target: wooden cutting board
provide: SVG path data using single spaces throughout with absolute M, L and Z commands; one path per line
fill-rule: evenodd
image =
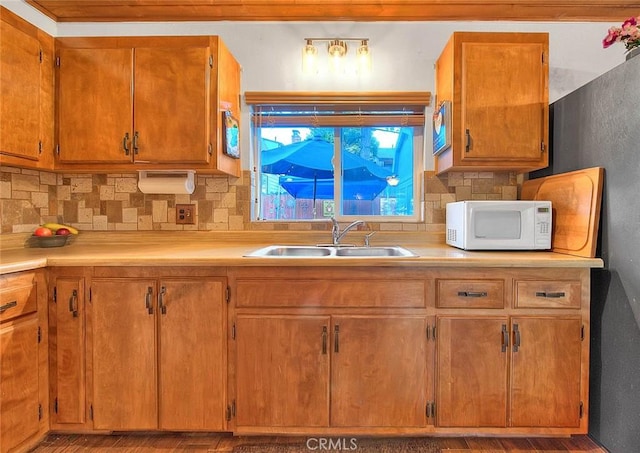
M 604 168 L 600 167 L 591 168 L 555 175 L 523 182 L 521 200 L 551 200 L 553 210 L 552 229 L 552 251 L 584 257 L 595 257 L 602 196 L 604 173 Z

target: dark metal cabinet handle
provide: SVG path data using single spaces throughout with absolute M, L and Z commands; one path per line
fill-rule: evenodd
M 146 294 L 145 297 L 145 305 L 148 312 L 148 314 L 153 314 L 153 307 L 152 302 L 153 288 L 149 286 Z
M 327 346 L 328 334 L 327 327 L 325 326 L 323 326 L 322 333 L 322 354 L 325 355 L 327 354 Z
M 536 292 L 536 297 L 549 298 L 561 298 L 565 297 L 565 292 Z
M 137 155 L 139 150 L 138 139 L 139 139 L 139 135 L 138 131 L 135 131 L 133 137 L 132 145 L 134 154 Z
M 160 310 L 163 315 L 167 313 L 167 308 L 165 304 L 164 303 L 164 296 L 166 293 L 166 287 L 162 286 L 158 297 L 158 305 Z
M 126 132 L 123 138 L 123 148 L 125 152 L 125 156 L 126 154 L 128 156 L 130 154 L 130 150 L 128 144 L 129 139 L 129 135 L 128 132 Z
M 339 325 L 336 325 L 334 328 L 334 351 L 335 353 L 339 353 Z
M 69 299 L 69 310 L 72 314 L 73 317 L 78 317 L 78 294 L 76 289 L 74 289 L 70 298 Z
M 509 336 L 506 324 L 502 324 L 502 346 L 501 350 L 502 352 L 506 352 L 506 351 L 509 346 Z
M 17 306 L 17 301 L 12 301 L 0 306 L 0 313 L 2 313 L 9 309 Z
M 487 297 L 488 293 L 486 292 L 481 292 L 463 291 L 459 291 L 458 294 L 459 297 L 474 297 L 476 298 Z
M 513 344 L 513 352 L 518 352 L 520 345 L 521 338 L 518 324 L 514 324 L 513 327 L 513 333 L 514 337 Z
M 465 129 L 465 152 L 469 152 L 471 147 L 471 140 L 470 131 L 469 129 Z

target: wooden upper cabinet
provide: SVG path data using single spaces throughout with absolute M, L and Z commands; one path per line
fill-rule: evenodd
M 52 63 L 53 39 L 32 25 L 0 6 L 2 13 L 0 23 L 0 67 L 0 88 L 2 101 L 0 105 L 0 156 L 2 164 L 15 165 L 33 168 L 49 168 L 52 162 L 53 118 L 53 100 L 52 96 L 53 78 Z
M 58 162 L 63 163 L 83 162 L 88 163 L 125 163 L 132 162 L 131 137 L 133 101 L 132 90 L 133 73 L 132 68 L 133 50 L 113 48 L 88 49 L 62 48 L 57 52 L 58 80 L 58 151 Z
M 135 162 L 200 163 L 206 164 L 210 158 L 207 120 L 208 80 L 210 69 L 210 49 L 206 47 L 193 47 L 191 48 L 136 48 L 134 59 L 135 82 L 134 87 L 133 158 Z
M 240 174 L 240 161 L 223 155 L 220 129 L 222 125 L 222 110 L 230 110 L 239 118 L 239 67 L 231 55 L 219 58 L 220 49 L 225 49 L 218 37 L 195 37 L 63 38 L 57 40 L 58 72 L 58 168 L 63 170 L 118 171 L 164 169 L 193 169 L 210 173 Z M 233 95 L 229 95 L 229 85 L 233 87 Z M 219 74 L 226 69 L 230 74 Z
M 527 171 L 547 167 L 548 160 L 548 33 L 506 33 L 456 32 L 448 42 L 436 63 L 436 110 L 445 101 L 451 101 L 451 145 L 436 156 L 436 169 L 438 173 L 450 171 Z

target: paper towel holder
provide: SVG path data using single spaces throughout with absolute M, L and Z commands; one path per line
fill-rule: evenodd
M 158 171 L 138 170 L 139 177 L 138 182 L 138 188 L 142 193 L 151 194 L 193 194 L 195 187 L 195 170 L 156 170 Z

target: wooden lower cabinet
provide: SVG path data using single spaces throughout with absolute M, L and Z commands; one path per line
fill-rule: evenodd
M 329 373 L 330 367 L 329 338 L 330 316 L 281 315 L 277 316 L 257 315 L 238 315 L 236 325 L 236 422 L 237 426 L 256 427 L 263 426 L 286 427 L 302 426 L 311 427 L 325 427 L 329 425 Z
M 424 310 L 427 284 L 420 271 L 354 268 L 347 272 L 337 269 L 300 268 L 293 270 L 279 268 L 259 269 L 239 269 L 231 271 L 233 321 L 235 336 L 230 346 L 234 351 L 233 383 L 236 408 L 233 430 L 237 432 L 296 432 L 342 430 L 377 430 L 422 429 L 430 423 L 426 406 L 433 399 L 431 378 L 434 343 L 428 338 L 429 318 Z
M 426 395 L 427 363 L 426 318 L 422 316 L 365 316 L 238 315 L 236 333 L 237 360 L 236 365 L 236 425 L 244 427 L 413 427 L 426 425 Z
M 428 342 L 426 337 L 427 321 L 426 316 L 393 314 L 389 315 L 337 315 L 332 318 L 332 335 L 333 339 L 331 371 L 331 427 L 424 427 L 427 423 L 426 409 L 427 401 L 427 375 L 432 371 L 427 359 Z
M 323 433 L 487 435 L 558 435 L 583 434 L 587 432 L 588 374 L 589 269 L 450 268 L 446 269 L 349 268 L 349 272 L 336 268 L 273 268 L 239 268 L 230 270 L 231 303 L 228 321 L 236 326 L 230 342 L 230 398 L 236 405 L 228 428 L 237 433 Z
M 444 427 L 506 427 L 508 352 L 503 339 L 508 327 L 508 319 L 504 317 L 473 318 L 469 317 L 442 317 L 437 319 L 437 352 L 436 377 L 437 425 Z
M 532 317 L 516 316 L 511 319 L 512 341 L 510 385 L 510 426 L 519 427 L 557 427 L 576 428 L 580 426 L 581 418 L 585 409 L 581 397 L 583 386 L 589 383 L 581 381 L 581 365 L 583 342 L 588 341 L 584 336 L 582 319 L 578 317 Z
M 224 297 L 226 286 L 224 278 L 191 277 L 177 278 L 111 278 L 93 278 L 91 286 L 90 314 L 92 334 L 93 406 L 93 426 L 99 430 L 222 430 L 224 426 L 224 347 L 226 335 L 224 321 Z
M 167 430 L 219 431 L 224 429 L 226 369 L 224 358 L 226 349 L 226 303 L 224 298 L 227 287 L 224 278 L 162 278 L 159 283 L 161 305 L 159 309 L 158 362 L 158 382 L 159 404 L 158 425 L 160 429 Z
M 236 434 L 485 435 L 568 435 L 588 432 L 589 269 L 448 268 L 444 269 L 397 268 L 267 267 L 224 268 L 142 268 L 92 267 L 50 271 L 50 282 L 54 290 L 50 304 L 51 428 L 66 431 L 230 431 Z
M 437 320 L 437 425 L 443 427 L 518 427 L 579 428 L 582 409 L 581 396 L 581 378 L 582 322 L 580 317 L 563 317 L 559 318 L 527 316 L 501 317 L 454 317 L 444 316 Z
M 112 430 L 146 430 L 156 428 L 158 424 L 157 415 L 156 323 L 155 312 L 156 282 L 152 279 L 134 279 L 112 278 L 110 279 L 94 279 L 91 284 L 91 306 L 93 382 L 93 419 L 95 429 Z
M 47 388 L 48 384 L 46 355 L 47 343 L 46 335 L 47 331 L 46 302 L 46 287 L 44 275 L 41 271 L 28 271 L 0 276 L 0 453 L 26 451 L 40 440 L 48 428 L 48 415 L 44 412 L 48 403 Z
M 39 425 L 38 352 L 38 319 L 34 316 L 8 326 L 0 325 L 1 362 L 0 389 L 0 427 L 2 431 L 2 440 L 0 444 L 0 452 L 4 453 L 38 433 Z
M 49 317 L 50 337 L 49 343 L 51 395 L 52 403 L 51 421 L 53 428 L 71 426 L 84 429 L 87 420 L 86 393 L 86 353 L 85 336 L 86 332 L 85 313 L 85 279 L 82 269 L 74 268 L 70 270 L 64 269 L 50 271 L 49 281 L 50 289 Z

